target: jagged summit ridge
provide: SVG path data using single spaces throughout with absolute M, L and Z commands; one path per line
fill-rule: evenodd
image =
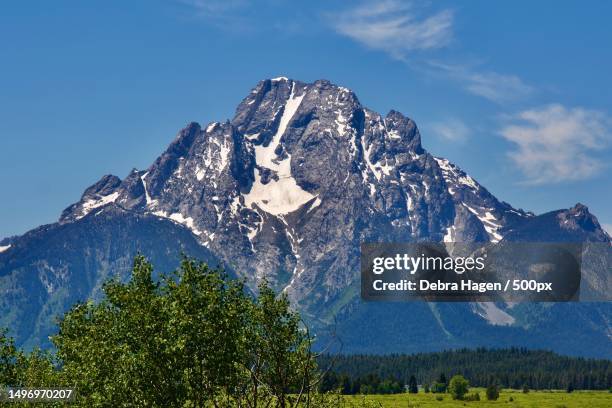
M 354 252 L 361 241 L 378 239 L 402 241 L 427 238 L 438 240 L 453 239 L 500 240 L 508 217 L 525 217 L 524 213 L 501 204 L 461 170 L 442 159 L 434 158 L 422 148 L 420 134 L 415 122 L 394 109 L 384 117 L 363 106 L 352 91 L 323 80 L 309 84 L 285 78 L 260 81 L 239 105 L 231 122 L 211 122 L 204 128 L 193 122 L 182 130 L 164 153 L 145 171 L 134 171 L 118 185 L 116 178 L 101 180 L 62 215 L 62 222 L 78 220 L 95 209 L 111 204 L 173 220 L 189 228 L 205 246 L 233 262 L 255 283 L 264 274 L 281 288 L 297 293 L 323 279 L 324 297 L 328 297 L 355 278 L 356 257 L 335 260 L 329 265 L 319 259 L 333 255 Z M 245 253 L 257 254 L 246 258 Z
M 357 278 L 359 243 L 369 241 L 407 241 L 423 239 L 442 241 L 501 241 L 506 233 L 533 215 L 499 201 L 474 179 L 446 159 L 435 157 L 423 149 L 419 130 L 415 121 L 392 109 L 385 117 L 365 107 L 351 90 L 324 80 L 307 83 L 282 77 L 260 81 L 240 103 L 232 121 L 209 123 L 205 128 L 193 122 L 181 131 L 163 154 L 146 171 L 134 171 L 123 181 L 107 176 L 86 191 L 81 201 L 68 208 L 62 216 L 61 222 L 71 222 L 112 205 L 169 219 L 190 229 L 202 244 L 236 267 L 253 285 L 264 275 L 280 289 L 287 290 L 298 302 L 317 287 L 313 302 L 327 302 Z

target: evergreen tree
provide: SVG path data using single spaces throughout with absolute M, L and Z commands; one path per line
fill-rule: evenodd
M 332 360 L 335 372 L 347 375 L 353 381 L 357 378 L 365 379 L 369 373 L 378 373 L 385 378 L 401 379 L 407 385 L 411 373 L 419 373 L 419 378 L 423 378 L 423 383 L 429 383 L 431 392 L 445 392 L 446 385 L 438 381 L 441 377 L 440 373 L 451 372 L 460 372 L 469 373 L 470 384 L 479 387 L 486 387 L 491 384 L 496 384 L 501 387 L 521 389 L 525 385 L 531 389 L 565 389 L 570 381 L 577 388 L 606 390 L 612 386 L 612 366 L 609 360 L 598 360 L 561 356 L 545 351 L 532 351 L 518 348 L 493 350 L 484 349 L 472 350 L 458 350 L 408 355 L 379 355 L 321 356 L 321 366 L 329 367 Z
M 414 394 L 418 393 L 418 388 L 417 381 L 414 375 L 411 375 L 409 381 L 409 393 L 413 393 Z
M 441 373 L 439 377 L 438 382 L 443 384 L 448 385 L 446 377 L 444 373 Z
M 492 384 L 487 387 L 486 392 L 487 400 L 494 401 L 498 399 L 499 397 L 499 390 L 497 386 L 498 385 Z

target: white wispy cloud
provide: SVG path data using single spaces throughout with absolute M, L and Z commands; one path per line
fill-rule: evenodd
M 429 125 L 430 130 L 438 137 L 444 140 L 452 142 L 463 142 L 467 139 L 471 130 L 469 128 L 463 121 L 455 118 L 449 118 L 444 120 L 433 123 Z
M 490 71 L 481 71 L 467 66 L 446 64 L 437 62 L 429 61 L 428 64 L 432 69 L 458 82 L 464 89 L 473 94 L 497 103 L 501 103 L 510 102 L 525 98 L 534 92 L 534 88 L 527 84 L 516 75 L 506 74 Z
M 370 48 L 384 51 L 393 57 L 401 59 L 405 58 L 409 52 L 416 50 L 424 50 L 440 48 L 445 46 L 452 40 L 453 11 L 447 9 L 428 16 L 421 16 L 411 3 L 392 0 L 364 3 L 356 8 L 333 14 L 328 20 L 337 32 L 350 38 Z
M 328 16 L 328 22 L 336 32 L 372 49 L 383 51 L 392 57 L 406 62 L 414 69 L 452 80 L 470 93 L 500 104 L 521 99 L 531 94 L 535 90 L 515 75 L 477 69 L 466 65 L 442 63 L 425 59 L 420 60 L 412 54 L 416 51 L 424 52 L 444 48 L 453 42 L 454 12 L 448 8 L 434 13 L 425 14 L 422 8 L 417 8 L 412 2 L 392 0 L 380 0 L 367 2 Z
M 525 175 L 527 184 L 543 184 L 586 179 L 595 175 L 605 168 L 605 163 L 597 156 L 596 152 L 606 148 L 612 139 L 611 118 L 602 112 L 578 107 L 568 108 L 557 103 L 524 111 L 509 118 L 513 123 L 502 128 L 500 134 L 507 140 L 516 145 L 516 150 L 509 153 L 509 157 Z
M 466 75 L 465 79 L 467 80 L 465 87 L 468 91 L 474 94 L 498 103 L 520 99 L 529 95 L 533 92 L 533 88 L 522 81 L 518 76 L 514 75 L 502 74 L 494 72 L 473 72 Z
M 245 15 L 245 11 L 248 11 L 250 4 L 245 0 L 174 0 L 186 7 L 192 16 L 203 20 L 220 29 L 233 32 L 244 32 L 252 29 L 253 23 L 252 19 Z
M 223 15 L 229 11 L 233 11 L 248 4 L 247 0 L 177 0 L 181 3 L 191 7 L 199 14 L 206 17 L 213 17 Z
M 366 47 L 384 52 L 393 58 L 403 61 L 409 67 L 428 75 L 434 75 L 445 80 L 451 80 L 466 91 L 472 94 L 500 104 L 522 99 L 534 93 L 534 88 L 515 75 L 480 69 L 478 66 L 465 64 L 451 64 L 431 60 L 432 52 L 451 45 L 454 39 L 454 12 L 447 8 L 435 11 L 411 1 L 387 0 L 371 0 L 356 4 L 350 2 L 344 3 L 351 5 L 340 11 L 325 14 L 324 22 L 336 32 Z M 189 7 L 193 14 L 221 29 L 237 32 L 247 32 L 265 27 L 285 32 L 304 34 L 306 26 L 311 27 L 317 25 L 302 13 L 291 19 L 286 18 L 281 21 L 267 21 L 264 25 L 254 17 L 255 10 L 278 8 L 280 3 L 264 1 L 256 5 L 246 0 L 174 0 Z

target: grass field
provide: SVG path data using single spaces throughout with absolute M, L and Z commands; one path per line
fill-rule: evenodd
M 480 392 L 481 401 L 454 401 L 449 394 L 436 394 L 419 392 L 418 394 L 372 395 L 365 396 L 368 401 L 380 403 L 381 408 L 418 408 L 475 407 L 542 408 L 612 408 L 612 393 L 605 391 L 576 391 L 569 393 L 562 391 L 531 391 L 526 394 L 519 390 L 502 390 L 498 401 L 486 401 L 485 389 L 472 388 L 469 393 Z M 347 401 L 360 402 L 364 396 L 347 396 Z M 435 400 L 440 396 L 444 397 L 442 401 Z

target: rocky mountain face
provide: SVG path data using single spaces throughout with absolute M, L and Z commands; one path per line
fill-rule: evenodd
M 210 123 L 204 128 L 193 122 L 181 131 L 165 152 L 145 171 L 134 170 L 123 180 L 108 174 L 86 190 L 80 201 L 65 209 L 58 223 L 33 231 L 0 246 L 0 288 L 11 295 L 0 300 L 0 311 L 10 314 L 35 297 L 31 320 L 17 324 L 18 317 L 0 318 L 0 324 L 19 325 L 20 340 L 32 342 L 34 328 L 42 333 L 48 328 L 42 324 L 51 312 L 63 311 L 75 298 L 92 296 L 111 270 L 125 276 L 129 266 L 127 259 L 137 250 L 152 255 L 158 267 L 172 269 L 171 262 L 186 247 L 190 254 L 223 263 L 254 287 L 264 276 L 280 291 L 285 291 L 296 305 L 322 333 L 333 321 L 346 339 L 344 351 L 414 351 L 461 346 L 509 344 L 546 347 L 559 343 L 558 351 L 585 354 L 572 348 L 574 340 L 552 342 L 549 330 L 541 331 L 542 326 L 558 324 L 557 334 L 576 332 L 564 319 L 556 320 L 556 308 L 577 315 L 584 335 L 599 350 L 590 354 L 612 356 L 611 310 L 606 304 L 509 306 L 492 304 L 366 304 L 359 299 L 359 247 L 362 242 L 438 241 L 443 242 L 498 242 L 502 240 L 578 240 L 610 244 L 610 238 L 583 205 L 538 216 L 501 202 L 457 166 L 442 158 L 434 157 L 421 147 L 421 136 L 415 122 L 394 110 L 383 116 L 364 107 L 352 91 L 323 80 L 308 84 L 284 78 L 261 81 L 240 104 L 232 121 Z M 386 338 L 369 341 L 358 333 L 366 328 Z M 79 294 L 57 299 L 72 284 L 80 288 Z M 115 227 L 124 232 L 125 240 L 116 240 Z M 406 340 L 407 333 L 422 333 L 416 340 Z M 57 249 L 40 251 L 53 243 Z M 75 238 L 86 233 L 87 240 Z

